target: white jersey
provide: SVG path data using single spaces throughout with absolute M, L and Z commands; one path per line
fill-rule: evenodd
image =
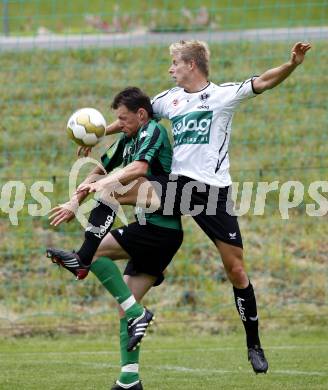
M 229 160 L 228 149 L 232 126 L 232 119 L 234 111 L 240 102 L 248 98 L 256 96 L 252 84 L 253 77 L 240 83 L 229 83 L 218 85 L 211 83 L 203 90 L 193 93 L 186 92 L 183 88 L 177 87 L 158 94 L 152 101 L 153 110 L 156 117 L 166 118 L 171 121 L 173 136 L 173 152 L 172 173 L 189 177 L 207 184 L 223 187 L 231 185 L 231 178 L 229 172 Z

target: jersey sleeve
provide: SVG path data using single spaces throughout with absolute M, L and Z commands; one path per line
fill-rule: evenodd
M 107 173 L 111 171 L 122 164 L 123 160 L 123 153 L 125 141 L 124 140 L 125 136 L 121 134 L 121 137 L 109 147 L 109 148 L 101 157 L 101 161 L 103 166 Z
M 151 100 L 154 116 L 154 118 L 158 120 L 162 118 L 168 118 L 167 101 L 170 90 L 166 90 L 157 95 Z
M 231 110 L 236 109 L 239 104 L 244 100 L 254 97 L 258 95 L 255 91 L 253 87 L 253 80 L 259 76 L 254 76 L 244 81 L 239 83 L 228 83 L 219 85 L 219 87 L 223 89 L 226 88 L 225 99 L 226 106 Z
M 141 134 L 138 140 L 138 148 L 134 157 L 134 161 L 139 161 L 144 160 L 151 164 L 154 158 L 158 156 L 160 150 L 163 144 L 163 137 L 162 132 L 160 126 L 156 123 L 148 126 L 147 130 L 141 132 Z

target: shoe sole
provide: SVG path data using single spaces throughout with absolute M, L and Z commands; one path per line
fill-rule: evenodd
M 261 374 L 267 374 L 268 370 L 268 369 L 265 371 L 254 371 L 256 375 Z
M 266 374 L 268 372 L 269 368 L 265 369 L 267 370 L 260 371 L 256 371 L 253 367 L 252 365 L 253 370 L 256 375 L 261 374 Z

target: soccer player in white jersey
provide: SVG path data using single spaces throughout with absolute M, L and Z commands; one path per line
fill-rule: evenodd
M 261 346 L 258 329 L 258 316 L 254 291 L 245 270 L 243 256 L 243 246 L 237 218 L 233 213 L 229 193 L 229 189 L 232 182 L 229 172 L 229 156 L 228 151 L 233 115 L 239 103 L 276 86 L 289 76 L 303 61 L 307 51 L 311 48 L 310 44 L 299 42 L 293 46 L 289 61 L 258 76 L 254 76 L 242 82 L 217 85 L 209 81 L 209 67 L 210 53 L 206 43 L 199 41 L 180 41 L 169 46 L 173 62 L 168 71 L 178 86 L 157 95 L 152 102 L 154 115 L 169 119 L 172 125 L 174 148 L 172 167 L 172 174 L 168 176 L 149 176 L 148 180 L 160 182 L 163 190 L 158 193 L 164 213 L 172 212 L 192 215 L 197 223 L 213 242 L 219 252 L 229 279 L 233 286 L 236 306 L 245 329 L 249 360 L 255 373 L 265 373 L 268 369 L 268 364 Z M 111 134 L 120 130 L 116 122 L 109 126 L 107 134 Z M 89 191 L 98 191 L 103 189 L 95 183 L 90 185 Z M 139 179 L 144 183 L 145 179 Z

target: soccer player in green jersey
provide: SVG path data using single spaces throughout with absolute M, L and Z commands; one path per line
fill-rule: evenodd
M 138 303 L 152 286 L 157 286 L 164 280 L 163 272 L 180 246 L 183 238 L 180 216 L 167 216 L 150 213 L 145 213 L 145 219 L 110 231 L 115 216 L 116 206 L 104 195 L 97 205 L 91 212 L 84 242 L 79 251 L 70 252 L 48 247 L 47 254 L 55 262 L 72 272 L 79 279 L 85 278 L 90 269 L 119 304 L 120 313 L 121 374 L 112 390 L 126 389 L 137 390 L 143 389 L 138 372 L 139 344 L 153 316 L 151 312 Z M 88 183 L 105 170 L 107 183 L 113 184 L 109 191 L 117 189 L 118 182 L 125 184 L 147 174 L 163 174 L 171 172 L 172 149 L 165 128 L 152 119 L 152 109 L 150 100 L 139 88 L 129 87 L 116 95 L 112 104 L 123 132 L 118 139 L 101 158 L 103 169 L 96 167 L 82 184 Z M 81 203 L 88 193 L 84 191 L 78 191 L 70 202 L 55 208 L 50 218 L 52 225 L 57 226 L 74 218 L 74 203 Z M 129 259 L 124 272 L 124 281 L 113 259 Z M 116 195 L 122 203 L 130 202 L 131 191 L 128 197 Z M 108 175 L 112 170 L 122 165 L 122 169 Z

